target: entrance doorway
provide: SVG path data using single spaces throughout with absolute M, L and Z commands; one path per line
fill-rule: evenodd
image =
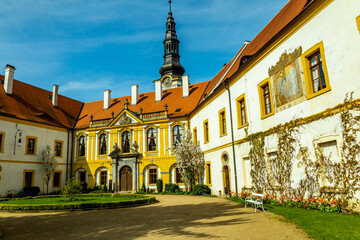
M 230 193 L 230 179 L 229 168 L 228 166 L 224 166 L 223 169 L 223 173 L 224 189 L 224 193 L 226 194 Z
M 132 170 L 129 166 L 125 166 L 120 169 L 120 191 L 132 191 Z

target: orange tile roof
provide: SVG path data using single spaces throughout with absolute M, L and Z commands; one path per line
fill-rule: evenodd
M 52 104 L 52 100 L 48 97 L 52 95 L 52 92 L 27 84 L 20 81 L 14 80 L 13 85 L 13 92 L 11 96 L 6 94 L 3 87 L 4 84 L 0 81 L 0 115 L 18 118 L 20 119 L 42 123 L 69 129 L 74 127 L 82 107 L 83 103 L 61 95 L 58 96 L 58 107 L 54 107 Z M 4 80 L 4 76 L 0 74 L 0 80 Z
M 139 99 L 137 105 L 131 107 L 131 96 L 125 96 L 111 99 L 111 106 L 106 110 L 103 109 L 103 100 L 85 103 L 76 126 L 77 129 L 80 129 L 89 127 L 90 117 L 93 114 L 93 120 L 107 119 L 112 117 L 111 116 L 112 111 L 116 117 L 124 108 L 124 103 L 127 98 L 130 104 L 128 107 L 129 110 L 138 114 L 140 113 L 140 108 L 144 109 L 142 114 L 164 111 L 166 103 L 168 106 L 168 113 L 171 118 L 184 116 L 194 110 L 199 102 L 201 97 L 209 82 L 204 82 L 200 83 L 197 83 L 190 86 L 189 96 L 185 98 L 182 97 L 182 87 L 179 87 L 167 90 L 160 102 L 155 102 L 155 92 L 151 92 L 139 94 Z M 180 107 L 180 111 L 176 112 Z
M 240 67 L 243 57 L 250 57 L 256 54 L 267 44 L 272 41 L 272 39 L 304 10 L 308 5 L 317 0 L 290 0 L 281 10 L 265 27 L 250 43 L 241 54 L 232 67 L 228 73 L 224 76 L 225 71 L 224 67 L 210 82 L 209 87 L 206 91 L 206 96 L 210 93 L 219 85 L 218 82 L 222 80 L 223 81 L 229 78 L 237 72 Z M 226 65 L 230 66 L 234 58 Z M 242 47 L 241 49 L 238 53 L 242 52 Z

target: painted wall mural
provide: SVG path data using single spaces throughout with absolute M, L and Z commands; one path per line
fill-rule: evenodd
M 300 57 L 302 53 L 302 49 L 303 48 L 299 47 L 291 53 L 286 52 L 282 54 L 279 60 L 276 65 L 269 68 L 269 75 L 272 79 L 273 93 L 276 108 L 279 108 L 303 96 L 303 90 L 301 78 L 300 63 Z

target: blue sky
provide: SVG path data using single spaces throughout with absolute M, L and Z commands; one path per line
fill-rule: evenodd
M 163 44 L 168 8 L 168 0 L 16 0 L 0 2 L 0 69 L 10 64 L 16 67 L 15 78 L 21 81 L 52 91 L 52 84 L 60 84 L 59 93 L 86 102 L 103 99 L 103 90 L 112 89 L 112 97 L 130 95 L 130 86 L 138 83 L 140 93 L 154 91 L 153 81 L 160 77 L 158 71 L 163 62 Z M 222 65 L 230 60 L 242 46 L 245 40 L 252 40 L 289 0 L 174 0 L 172 6 L 178 37 L 180 41 L 180 60 L 190 78 L 191 83 L 209 80 L 221 69 Z

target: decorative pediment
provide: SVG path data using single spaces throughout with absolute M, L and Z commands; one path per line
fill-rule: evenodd
M 135 114 L 127 110 L 123 110 L 112 122 L 110 125 L 111 126 L 120 126 L 134 124 L 143 122 L 140 119 L 135 116 Z

